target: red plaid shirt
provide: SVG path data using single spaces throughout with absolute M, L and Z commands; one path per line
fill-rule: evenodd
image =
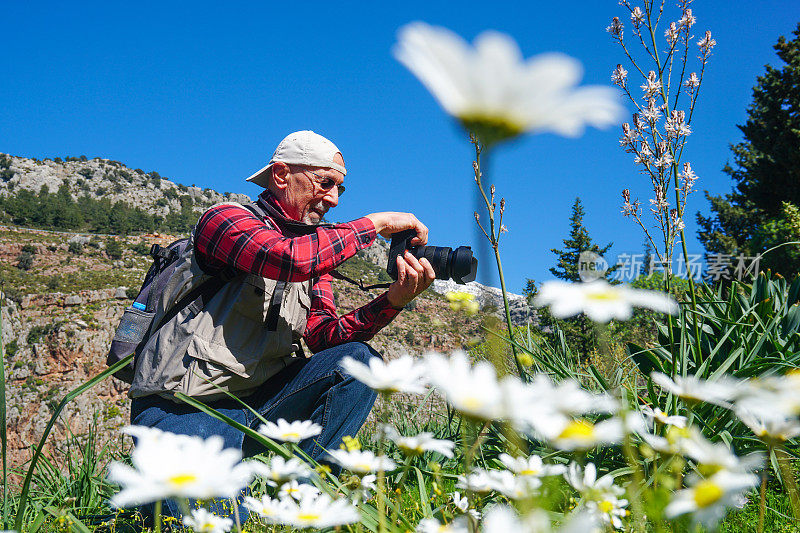
M 238 270 L 277 280 L 295 282 L 313 279 L 311 308 L 304 336 L 306 343 L 314 353 L 346 342 L 369 340 L 400 312 L 390 305 L 384 293 L 364 306 L 340 317 L 335 310 L 330 271 L 372 243 L 376 237 L 374 225 L 365 217 L 346 223 L 317 228 L 315 233 L 292 238 L 285 237 L 280 231 L 272 229 L 249 210 L 235 205 L 225 204 L 211 208 L 202 215 L 195 230 L 196 253 L 211 271 L 231 266 Z M 281 213 L 286 213 L 269 193 L 265 191 L 260 201 L 267 201 Z M 278 227 L 271 218 L 272 226 Z

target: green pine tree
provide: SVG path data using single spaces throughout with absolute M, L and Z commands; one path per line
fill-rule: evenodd
M 698 212 L 697 219 L 700 226 L 699 237 L 708 252 L 738 255 L 753 256 L 781 243 L 800 240 L 800 233 L 796 224 L 798 208 L 800 204 L 800 23 L 791 41 L 781 36 L 774 48 L 779 58 L 785 65 L 781 68 L 766 67 L 766 73 L 757 78 L 757 83 L 753 90 L 753 99 L 747 111 L 748 118 L 745 124 L 738 126 L 744 136 L 744 141 L 731 146 L 734 163 L 726 165 L 724 170 L 735 182 L 732 192 L 723 196 L 715 196 L 705 193 L 711 204 L 712 217 L 703 217 Z M 800 269 L 800 246 L 790 244 L 767 254 L 761 261 L 760 269 L 769 268 L 792 278 Z
M 570 218 L 570 230 L 569 237 L 563 240 L 564 247 L 560 249 L 554 248 L 550 250 L 557 256 L 556 266 L 549 269 L 554 276 L 567 281 L 576 282 L 581 280 L 579 273 L 578 261 L 581 252 L 590 251 L 604 257 L 613 244 L 612 242 L 601 248 L 593 242 L 587 229 L 583 224 L 585 213 L 580 198 L 576 197 L 572 210 L 572 214 Z M 610 275 L 616 268 L 610 268 L 605 276 L 608 280 Z
M 570 219 L 570 230 L 568 238 L 563 240 L 563 249 L 554 248 L 550 250 L 557 256 L 556 266 L 550 268 L 550 272 L 556 277 L 566 281 L 575 282 L 581 281 L 578 262 L 581 252 L 590 251 L 604 257 L 613 244 L 613 242 L 601 247 L 592 241 L 587 228 L 582 224 L 585 213 L 580 198 L 576 196 Z M 585 359 L 596 346 L 597 342 L 592 323 L 585 315 L 582 314 L 559 322 L 559 326 L 563 329 L 568 341 Z M 615 266 L 606 271 L 605 276 L 607 280 L 617 267 Z

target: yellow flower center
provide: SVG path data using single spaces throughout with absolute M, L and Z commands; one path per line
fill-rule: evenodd
M 178 474 L 173 476 L 172 476 L 167 479 L 168 483 L 176 487 L 182 487 L 186 485 L 194 482 L 197 480 L 197 476 L 193 474 Z
M 300 438 L 300 434 L 297 432 L 287 432 L 282 435 L 285 440 L 295 440 Z
M 606 500 L 601 502 L 598 505 L 598 509 L 603 513 L 607 514 L 611 512 L 614 508 L 614 504 L 611 502 Z
M 470 112 L 462 112 L 458 117 L 465 129 L 476 134 L 484 145 L 491 145 L 497 142 L 523 134 L 526 128 L 523 122 L 514 118 L 514 117 L 488 113 L 484 110 L 477 110 Z
M 353 469 L 357 471 L 362 471 L 364 472 L 369 471 L 373 468 L 371 464 L 364 462 L 366 463 L 358 463 L 353 465 Z
M 534 476 L 539 474 L 539 470 L 533 469 L 524 469 L 519 472 L 519 475 L 524 476 Z
M 694 489 L 693 498 L 698 508 L 705 508 L 715 503 L 723 496 L 724 492 L 719 486 L 708 480 L 703 480 L 696 485 Z
M 591 293 L 586 295 L 587 300 L 608 301 L 615 301 L 620 299 L 620 295 L 618 293 L 611 291 L 604 291 L 606 292 Z
M 321 516 L 319 513 L 301 512 L 297 514 L 297 518 L 300 520 L 307 521 L 314 521 L 318 520 Z
M 464 397 L 461 402 L 464 408 L 471 410 L 475 410 L 481 407 L 483 403 L 479 398 L 475 397 Z
M 582 441 L 589 441 L 593 439 L 594 435 L 594 425 L 590 422 L 583 419 L 573 420 L 566 426 L 558 437 L 561 439 L 572 439 Z

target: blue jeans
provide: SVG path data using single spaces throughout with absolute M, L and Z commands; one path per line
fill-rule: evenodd
M 356 434 L 368 416 L 376 398 L 374 391 L 343 372 L 339 363 L 347 355 L 367 364 L 372 357 L 381 355 L 363 342 L 350 342 L 321 351 L 309 358 L 297 361 L 264 383 L 258 391 L 241 399 L 266 419 L 272 421 L 283 418 L 288 421 L 311 420 L 324 428 L 319 436 L 301 442 L 300 448 L 317 461 L 326 463 L 326 450 L 337 448 L 344 436 Z M 153 395 L 133 399 L 131 407 L 131 424 L 158 428 L 168 432 L 204 437 L 219 435 L 224 439 L 225 446 L 242 450 L 245 458 L 267 451 L 264 447 L 237 429 L 188 405 Z M 241 424 L 255 429 L 262 423 L 254 414 L 233 399 L 223 399 L 206 404 Z M 176 501 L 167 501 L 163 507 L 164 514 L 181 517 Z M 231 513 L 216 504 L 212 510 L 218 515 L 225 516 Z M 247 510 L 240 505 L 239 509 L 242 520 L 246 520 Z

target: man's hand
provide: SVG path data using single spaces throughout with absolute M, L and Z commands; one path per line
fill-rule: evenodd
M 373 223 L 377 233 L 386 238 L 391 238 L 392 234 L 405 230 L 412 229 L 416 231 L 417 236 L 410 241 L 411 246 L 427 245 L 428 228 L 423 224 L 411 213 L 393 212 L 380 212 L 366 215 Z
M 408 251 L 403 254 L 399 254 L 396 259 L 398 276 L 396 281 L 391 284 L 388 290 L 387 299 L 393 307 L 399 309 L 405 306 L 419 294 L 429 287 L 435 278 L 435 271 L 426 258 L 418 260 Z

